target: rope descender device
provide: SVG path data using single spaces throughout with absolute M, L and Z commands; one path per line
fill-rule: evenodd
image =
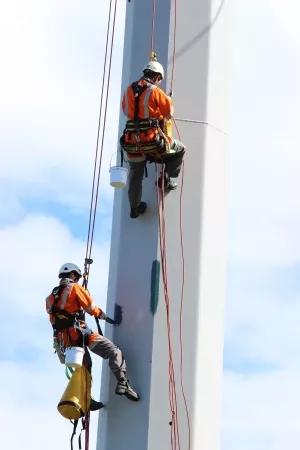
M 87 288 L 89 272 L 90 269 L 90 265 L 93 263 L 93 259 L 89 258 L 85 258 L 84 266 L 83 281 L 83 287 Z
M 150 61 L 157 61 L 157 54 L 153 49 L 150 53 Z

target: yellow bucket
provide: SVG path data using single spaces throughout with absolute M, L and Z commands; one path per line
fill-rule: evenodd
M 60 414 L 67 419 L 74 420 L 78 419 L 86 414 L 90 407 L 91 397 L 91 376 L 87 369 L 83 366 L 80 368 L 76 368 L 67 386 L 57 407 Z

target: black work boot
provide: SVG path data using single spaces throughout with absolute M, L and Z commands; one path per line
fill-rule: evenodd
M 90 411 L 95 411 L 99 410 L 104 407 L 104 404 L 101 402 L 96 401 L 95 399 L 91 398 L 90 409 Z
M 139 206 L 135 208 L 131 208 L 130 217 L 133 218 L 137 218 L 137 217 L 145 212 L 147 208 L 147 206 L 146 202 L 140 202 Z
M 138 401 L 140 398 L 139 396 L 130 385 L 128 381 L 125 377 L 123 377 L 119 379 L 119 380 L 116 387 L 115 392 L 118 395 L 124 395 L 130 400 L 134 401 Z

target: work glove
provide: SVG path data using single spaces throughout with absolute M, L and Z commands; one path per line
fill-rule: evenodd
M 107 320 L 107 318 L 106 314 L 102 311 L 100 315 L 99 314 L 99 319 L 103 320 Z
M 114 320 L 108 317 L 105 318 L 107 319 L 105 319 L 107 323 L 111 324 L 112 325 L 117 325 L 117 322 Z
M 99 319 L 105 320 L 106 322 L 110 324 L 114 325 L 118 324 L 114 321 L 116 320 L 114 320 L 109 317 L 102 311 L 102 312 L 99 317 Z
M 56 354 L 57 352 L 57 355 L 62 365 L 63 364 L 65 363 L 65 356 L 61 346 L 57 338 L 55 336 L 53 339 L 53 347 L 55 351 Z

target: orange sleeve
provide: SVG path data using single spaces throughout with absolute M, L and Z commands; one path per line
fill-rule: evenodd
M 51 315 L 51 309 L 54 301 L 54 297 L 53 294 L 50 294 L 46 299 L 46 310 L 48 314 L 49 318 L 50 321 L 52 325 L 54 324 L 55 320 L 55 319 L 52 313 Z
M 164 118 L 168 119 L 172 117 L 174 112 L 172 100 L 168 95 L 159 88 L 156 88 L 153 93 L 155 96 L 155 101 L 156 101 L 161 113 Z
M 82 308 L 88 313 L 93 316 L 98 317 L 101 315 L 102 311 L 95 303 L 90 295 L 87 290 L 86 290 L 81 286 L 77 284 L 74 284 L 72 289 L 71 296 L 73 292 L 74 292 L 79 303 Z
M 133 119 L 134 115 L 134 95 L 131 86 L 129 86 L 124 93 L 122 99 L 122 108 L 123 112 L 129 119 Z

